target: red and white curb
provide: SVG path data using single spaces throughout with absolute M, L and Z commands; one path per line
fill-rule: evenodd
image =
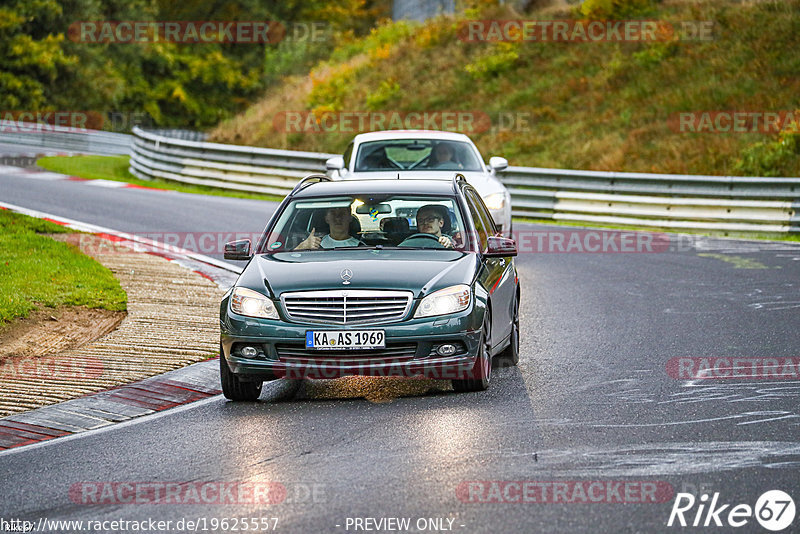
M 105 427 L 212 397 L 220 394 L 219 361 L 215 358 L 144 380 L 64 402 L 9 416 L 0 420 L 0 452 L 65 436 L 80 433 Z
M 219 364 L 216 358 L 138 382 L 0 419 L 0 452 L 65 436 L 97 429 L 212 397 L 221 393 L 219 386 Z M 0 202 L 0 208 L 45 220 L 80 231 L 88 232 L 112 241 L 116 244 L 133 247 L 136 242 L 155 249 L 164 248 L 164 253 L 153 251 L 148 252 L 183 264 L 187 264 L 187 258 L 214 268 L 217 274 L 223 269 L 228 275 L 208 275 L 209 270 L 195 271 L 224 287 L 230 286 L 232 273 L 241 272 L 240 267 L 205 256 L 137 236 L 7 203 Z M 188 267 L 193 268 L 190 261 Z
M 35 169 L 11 166 L 0 165 L 0 173 L 22 178 L 46 181 L 64 181 L 79 182 L 85 185 L 99 187 L 119 189 L 137 189 L 167 192 L 171 191 L 159 188 L 130 184 L 125 182 L 102 179 L 90 179 L 66 175 L 49 171 L 42 171 Z

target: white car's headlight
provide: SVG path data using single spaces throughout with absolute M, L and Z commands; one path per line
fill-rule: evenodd
M 488 209 L 493 210 L 499 210 L 504 208 L 505 202 L 505 194 L 501 192 L 499 193 L 494 193 L 486 196 L 483 199 Z
M 435 292 L 425 297 L 421 302 L 413 318 L 418 318 L 450 314 L 462 311 L 469 307 L 471 298 L 471 291 L 469 285 L 460 285 L 452 286 Z
M 273 319 L 280 319 L 273 302 L 265 296 L 255 291 L 241 287 L 236 287 L 233 292 L 231 298 L 231 308 L 235 313 L 246 316 Z

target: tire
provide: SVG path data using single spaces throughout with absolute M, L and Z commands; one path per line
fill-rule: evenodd
M 519 298 L 515 296 L 515 300 L 513 312 L 511 337 L 509 345 L 498 355 L 498 361 L 501 367 L 507 367 L 516 366 L 519 361 Z
M 220 346 L 220 376 L 223 393 L 226 398 L 233 401 L 254 401 L 258 399 L 261 393 L 262 385 L 262 381 L 248 382 L 240 380 L 230 369 L 227 364 L 224 353 Z
M 453 379 L 452 382 L 453 389 L 457 392 L 472 392 L 483 391 L 488 389 L 491 380 L 492 368 L 492 361 L 489 344 L 491 324 L 489 311 L 487 310 L 480 339 L 480 352 L 469 375 L 476 378 L 458 379 Z

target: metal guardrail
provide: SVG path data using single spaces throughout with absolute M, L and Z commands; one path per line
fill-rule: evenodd
M 512 195 L 512 215 L 555 220 L 645 226 L 680 230 L 691 229 L 745 232 L 800 232 L 800 177 L 781 178 L 708 176 L 587 171 L 518 167 L 509 167 L 500 177 Z
M 130 172 L 141 179 L 160 178 L 184 183 L 209 186 L 241 191 L 282 195 L 286 195 L 303 176 L 325 170 L 325 161 L 335 154 L 329 154 L 271 149 L 182 140 L 144 131 L 136 127 L 133 131 L 131 150 Z
M 510 167 L 499 176 L 511 193 L 514 216 L 566 221 L 643 226 L 662 228 L 750 232 L 800 232 L 800 177 L 780 178 L 705 176 L 567 170 L 524 167 Z M 243 191 L 285 195 L 306 174 L 324 172 L 326 159 L 339 155 L 260 148 L 176 139 L 133 128 L 130 170 L 135 176 L 146 179 L 157 178 Z
M 173 129 L 148 129 L 147 132 L 151 134 L 166 137 L 173 139 L 177 139 L 193 141 L 204 142 L 207 140 L 208 134 L 203 132 L 191 130 Z
M 10 122 L 0 120 L 0 143 L 27 145 L 62 151 L 106 155 L 130 154 L 131 135 L 96 130 L 70 128 L 66 127 L 41 124 Z

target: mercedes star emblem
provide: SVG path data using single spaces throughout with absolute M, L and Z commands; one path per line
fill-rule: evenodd
M 350 283 L 350 279 L 352 278 L 353 274 L 351 270 L 349 269 L 345 269 L 341 271 L 341 276 L 344 285 L 349 285 Z

